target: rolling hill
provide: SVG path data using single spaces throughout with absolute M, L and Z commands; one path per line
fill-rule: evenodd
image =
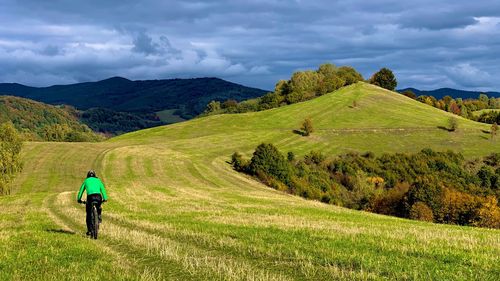
M 454 98 L 461 98 L 465 99 L 468 98 L 472 98 L 477 99 L 480 94 L 485 94 L 489 97 L 493 97 L 500 98 L 500 92 L 487 92 L 471 91 L 461 90 L 449 88 L 442 88 L 434 90 L 420 90 L 413 88 L 405 88 L 397 91 L 401 93 L 408 90 L 414 92 L 417 96 L 424 95 L 433 96 L 439 100 L 445 96 L 450 96 Z
M 54 126 L 65 126 L 67 133 L 78 134 L 78 141 L 84 140 L 88 141 L 94 139 L 96 140 L 100 138 L 93 133 L 87 126 L 79 121 L 76 110 L 70 107 L 64 106 L 58 107 L 23 98 L 8 96 L 0 96 L 0 123 L 11 121 L 17 129 L 24 134 L 25 138 L 31 140 L 47 140 L 47 135 Z M 57 139 L 60 141 L 65 139 Z
M 441 150 L 451 149 L 462 152 L 468 158 L 500 151 L 500 140 L 490 140 L 484 132 L 489 126 L 459 118 L 459 131 L 453 133 L 441 129 L 452 115 L 408 98 L 365 83 L 358 83 L 312 100 L 265 111 L 241 114 L 216 115 L 130 133 L 99 143 L 27 143 L 24 151 L 25 169 L 14 181 L 15 195 L 0 197 L 0 279 L 86 279 L 80 269 L 92 266 L 94 277 L 105 280 L 141 279 L 146 280 L 392 280 L 496 280 L 500 274 L 500 231 L 420 222 L 356 211 L 306 200 L 276 191 L 232 170 L 227 162 L 234 151 L 243 151 L 249 155 L 260 142 L 271 142 L 285 152 L 290 151 L 303 155 L 313 149 L 335 154 L 345 152 L 414 152 L 426 147 Z M 76 192 L 87 170 L 92 167 L 96 169 L 107 185 L 111 201 L 104 206 L 102 236 L 98 241 L 84 239 L 84 209 L 75 202 Z M 317 130 L 311 137 L 305 138 L 293 133 L 307 116 L 311 118 Z
M 264 95 L 266 91 L 247 87 L 216 78 L 176 79 L 132 81 L 121 77 L 114 77 L 96 82 L 90 82 L 67 85 L 58 85 L 40 88 L 27 86 L 14 83 L 0 83 L 0 93 L 18 96 L 56 105 L 65 104 L 73 106 L 80 110 L 86 110 L 90 108 L 101 108 L 121 112 L 133 112 L 150 113 L 170 109 L 179 109 L 185 119 L 194 117 L 202 112 L 211 100 L 219 100 L 234 99 L 239 101 Z

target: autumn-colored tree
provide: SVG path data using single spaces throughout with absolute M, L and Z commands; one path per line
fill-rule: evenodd
M 309 136 L 314 130 L 313 126 L 312 121 L 310 118 L 306 118 L 302 124 L 302 126 L 301 128 L 304 134 L 304 136 Z
M 222 104 L 222 108 L 226 108 L 226 109 L 230 108 L 234 108 L 237 107 L 238 103 L 236 100 L 233 99 L 229 99 L 227 100 L 223 103 Z
M 433 213 L 431 208 L 424 203 L 422 202 L 415 202 L 417 203 L 413 204 L 410 210 L 409 216 L 411 219 L 425 221 L 432 222 L 434 219 Z
M 448 111 L 456 115 L 461 115 L 461 110 L 455 101 L 451 101 L 448 108 Z
M 472 223 L 475 217 L 476 211 L 481 201 L 480 197 L 469 194 L 448 188 L 443 189 L 442 202 L 442 207 L 439 211 L 439 214 L 435 214 L 440 218 L 439 221 L 442 222 L 447 223 L 464 225 L 468 225 Z
M 478 226 L 492 228 L 500 228 L 500 209 L 498 206 L 498 202 L 496 198 L 492 196 L 488 196 L 481 206 L 477 212 L 477 216 L 473 224 L 473 225 Z
M 444 110 L 446 109 L 446 104 L 443 100 L 439 100 L 435 102 L 434 105 L 435 107 L 439 109 Z
M 417 99 L 417 96 L 413 91 L 409 90 L 406 90 L 400 94 L 404 94 L 402 95 L 406 96 L 413 99 Z
M 409 190 L 410 186 L 406 181 L 401 183 L 397 183 L 395 187 L 390 189 L 385 190 L 383 193 L 378 195 L 374 197 L 368 210 L 369 211 L 381 214 L 397 216 L 401 217 L 405 215 L 403 200 Z

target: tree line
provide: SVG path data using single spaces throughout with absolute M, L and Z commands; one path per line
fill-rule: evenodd
M 342 87 L 350 85 L 360 81 L 364 81 L 363 76 L 353 68 L 348 66 L 337 67 L 331 63 L 321 64 L 317 70 L 296 71 L 289 80 L 281 80 L 277 82 L 274 91 L 267 94 L 259 98 L 238 102 L 234 100 L 227 100 L 223 102 L 217 101 L 211 101 L 207 106 L 205 111 L 202 115 L 208 115 L 226 113 L 240 113 L 265 110 L 308 100 L 336 90 Z
M 22 147 L 22 140 L 16 129 L 14 127 L 12 123 L 4 123 L 0 125 L 0 195 L 10 194 L 10 189 L 9 184 L 17 173 L 21 171 L 22 167 L 22 163 L 20 158 L 20 154 Z
M 281 80 L 277 82 L 274 91 L 267 94 L 261 97 L 240 102 L 230 99 L 223 102 L 214 100 L 207 105 L 205 110 L 200 116 L 228 113 L 239 113 L 260 111 L 304 101 L 332 92 L 341 88 L 364 80 L 363 76 L 352 67 L 348 66 L 337 67 L 329 62 L 321 65 L 315 70 L 298 71 L 294 73 L 289 80 Z M 387 68 L 382 68 L 371 77 L 367 82 L 389 90 L 394 91 L 397 85 L 397 81 L 392 71 Z
M 489 97 L 485 94 L 480 94 L 477 99 L 470 98 L 468 99 L 457 98 L 455 99 L 450 96 L 445 96 L 439 100 L 432 96 L 425 95 L 417 96 L 410 90 L 402 92 L 402 94 L 418 101 L 442 110 L 461 116 L 465 118 L 484 123 L 495 124 L 500 124 L 500 111 L 495 111 L 495 109 L 500 109 L 500 98 Z M 478 115 L 473 112 L 487 109 L 494 109 L 491 111 L 486 111 Z
M 291 151 L 285 156 L 273 144 L 261 144 L 256 149 L 251 159 L 246 159 L 239 153 L 233 153 L 231 161 L 234 169 L 254 176 L 270 187 L 309 199 L 350 208 L 406 218 L 442 223 L 500 228 L 500 210 L 498 203 L 500 196 L 500 153 L 494 153 L 486 157 L 467 161 L 461 154 L 450 151 L 438 152 L 431 149 L 424 149 L 417 153 L 408 154 L 404 153 L 384 154 L 377 157 L 369 152 L 362 154 L 352 153 L 344 154 L 334 157 L 329 157 L 317 151 L 313 151 L 299 159 Z

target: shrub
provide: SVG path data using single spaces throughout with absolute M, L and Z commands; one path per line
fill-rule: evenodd
M 308 154 L 304 156 L 304 159 L 305 163 L 310 164 L 314 164 L 318 165 L 324 161 L 326 160 L 326 156 L 319 151 L 312 150 L 309 154 Z
M 310 118 L 306 118 L 302 124 L 302 126 L 301 128 L 303 132 L 304 136 L 309 136 L 314 130 L 312 122 Z
M 450 117 L 448 121 L 448 130 L 452 132 L 457 131 L 459 126 L 458 119 L 455 117 Z
M 425 203 L 421 202 L 416 202 L 416 203 L 412 205 L 409 215 L 409 218 L 416 220 L 431 222 L 432 222 L 434 218 L 432 210 Z
M 498 130 L 498 125 L 496 122 L 492 124 L 491 129 L 491 136 L 492 140 L 497 134 Z
M 249 170 L 252 174 L 256 175 L 259 171 L 276 178 L 286 184 L 290 183 L 291 172 L 291 168 L 289 163 L 276 147 L 271 144 L 267 144 L 263 143 L 257 147 L 250 162 L 249 166 Z
M 241 154 L 237 152 L 234 152 L 231 158 L 231 163 L 236 171 L 246 171 L 248 168 L 248 161 L 244 159 L 243 158 Z

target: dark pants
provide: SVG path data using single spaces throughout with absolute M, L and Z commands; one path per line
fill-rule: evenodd
M 102 199 L 101 194 L 92 194 L 87 196 L 86 207 L 86 217 L 87 231 L 90 231 L 92 222 L 91 222 L 92 202 L 97 202 L 97 210 L 99 218 L 100 220 L 101 216 L 102 208 L 101 209 Z

